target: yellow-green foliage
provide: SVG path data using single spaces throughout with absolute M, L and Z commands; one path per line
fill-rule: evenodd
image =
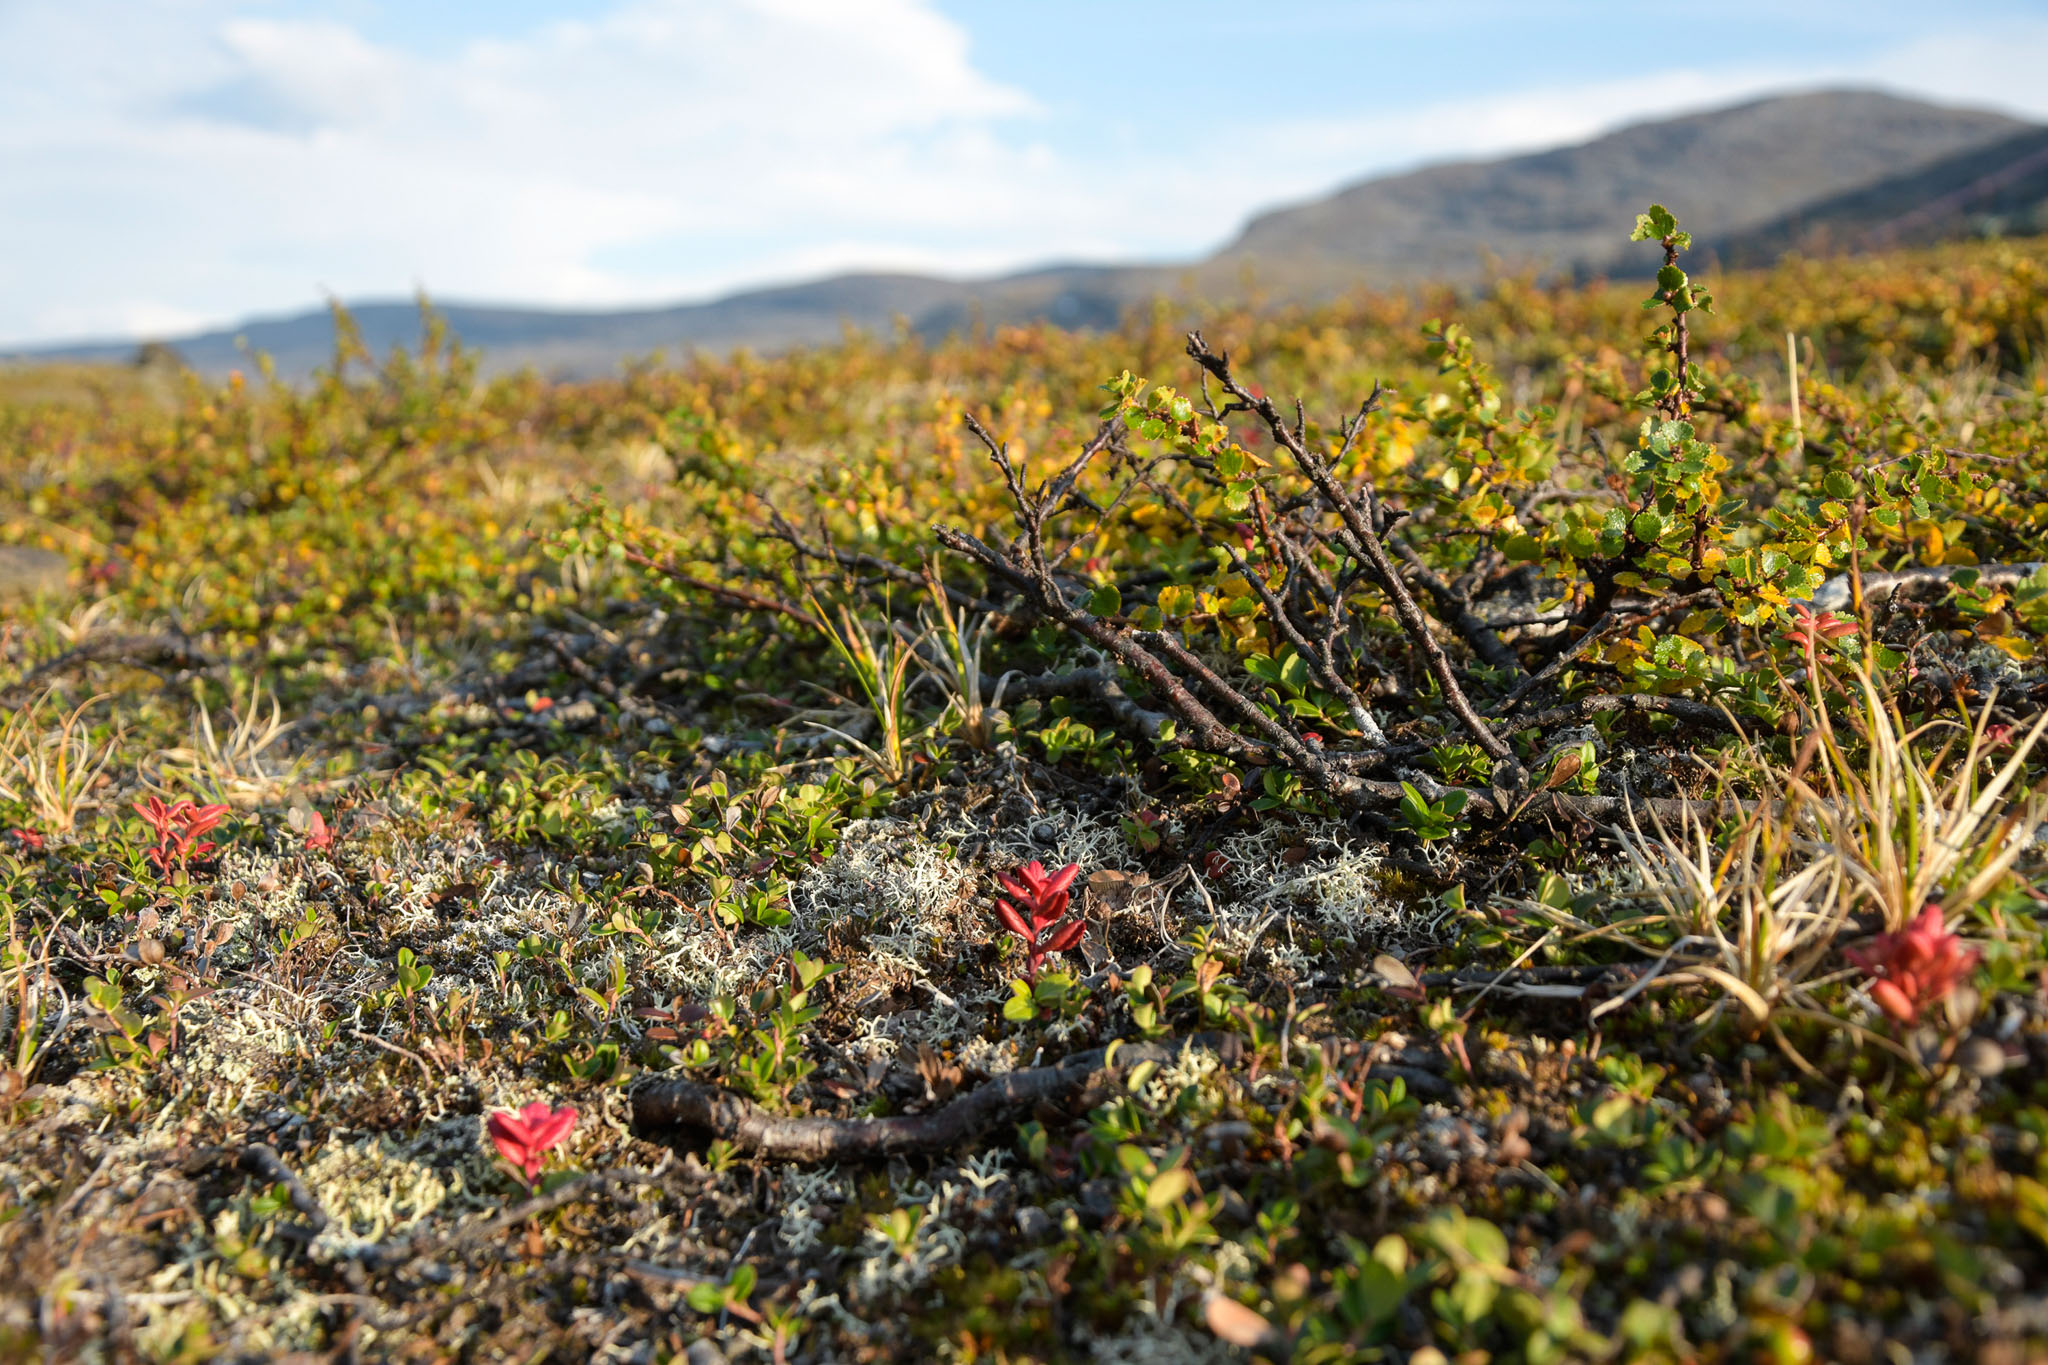
M 73 566 L 67 592 L 0 612 L 0 1357 L 681 1357 L 699 1335 L 771 1358 L 1229 1359 L 1360 1360 L 1779 1359 L 2038 1350 L 2021 1291 L 2048 1275 L 2037 746 L 2048 551 L 2048 243 L 1991 243 L 1715 279 L 1653 212 L 1643 250 L 1674 253 L 1648 312 L 1641 282 L 1362 296 L 1307 310 L 1147 308 L 1103 335 L 1025 327 L 647 366 L 595 383 L 487 376 L 431 324 L 417 353 L 365 357 L 345 319 L 335 367 L 298 387 L 252 368 L 223 384 L 147 369 L 0 370 L 0 544 L 54 548 Z M 984 1082 L 1116 1043 L 1093 1084 L 890 1162 L 755 1155 L 758 1126 L 721 1135 L 633 1128 L 633 1087 L 688 1077 L 781 1119 L 928 1115 Z M 1311 668 L 1260 591 L 1281 573 L 1260 531 L 1318 486 L 1286 446 L 1301 397 L 1299 441 L 1408 517 L 1387 529 L 1422 625 L 1329 534 L 1303 553 L 1348 591 L 1342 677 Z M 964 413 L 1008 454 L 1027 502 L 1113 418 L 1109 441 L 1044 517 L 1062 611 L 935 539 L 940 525 L 1006 553 L 1022 514 Z M 1847 945 L 1913 922 L 1950 945 L 1962 985 L 1908 1020 L 1879 1010 Z M 992 912 L 995 873 L 1079 863 L 1071 900 L 1088 933 L 1039 972 Z M 579 1111 L 530 1192 L 494 1155 L 486 1116 L 536 1103 Z M 1183 647 L 1225 734 L 1204 739 L 1119 646 Z M 1825 618 L 1806 605 L 1831 579 L 1919 567 L 1965 572 Z M 1255 409 L 1224 411 L 1186 347 L 1198 327 Z

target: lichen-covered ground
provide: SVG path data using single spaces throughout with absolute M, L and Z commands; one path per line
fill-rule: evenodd
M 973 557 L 941 553 L 933 522 L 1010 546 L 1019 514 L 958 414 L 1055 472 L 1096 433 L 1101 380 L 1134 368 L 1198 393 L 1178 338 L 1143 321 L 1104 338 L 1033 332 L 650 369 L 604 385 L 485 382 L 441 350 L 343 369 L 305 390 L 114 373 L 0 379 L 0 543 L 55 549 L 72 568 L 60 592 L 1 607 L 0 1360 L 2025 1360 L 2048 1350 L 2048 1038 L 2032 728 L 2042 714 L 2048 290 L 2037 247 L 1987 247 L 1720 282 L 1722 322 L 1696 320 L 1697 432 L 1724 453 L 1706 558 L 1633 519 L 1604 544 L 1552 503 L 1658 508 L 1597 462 L 1636 439 L 1641 290 L 1502 288 L 1490 299 L 1365 300 L 1306 316 L 1208 318 L 1266 385 L 1332 414 L 1386 380 L 1357 471 L 1416 518 L 1412 584 L 1447 666 L 1505 756 L 1461 720 L 1391 592 L 1362 579 L 1345 676 L 1384 737 L 1374 742 L 1251 590 L 1258 517 L 1313 505 L 1275 481 L 1237 501 L 1234 449 L 1285 475 L 1285 440 L 1237 417 L 1142 466 L 1172 408 L 1124 408 L 1137 482 L 1081 482 L 1069 593 L 1100 639 Z M 1172 634 L 1253 704 L 1199 743 L 1169 690 L 1117 650 Z M 1056 925 L 1081 934 L 1033 975 L 999 876 L 1078 868 Z M 536 1103 L 576 1119 L 525 1175 L 488 1125 Z M 1856 570 L 1945 569 L 1820 620 L 1823 580 Z M 1808 337 L 1800 425 L 1785 400 L 1784 330 Z M 1901 954 L 1924 902 L 1949 974 Z M 1462 353 L 1428 317 L 1456 309 L 1477 349 Z

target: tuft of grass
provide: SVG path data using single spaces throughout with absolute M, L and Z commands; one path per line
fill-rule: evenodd
M 2045 712 L 1985 779 L 1981 767 L 1991 752 L 1985 737 L 1996 700 L 1995 690 L 1971 725 L 1936 719 L 1909 730 L 1895 703 L 1883 697 L 1867 661 L 1852 671 L 1851 743 L 1838 732 L 1826 705 L 1809 708 L 1833 846 L 1889 932 L 1900 930 L 1930 901 L 1939 901 L 1952 916 L 1969 909 L 2006 878 L 2048 811 L 2048 788 L 2024 789 L 2028 757 L 2048 724 Z M 1951 741 L 1929 755 L 1924 737 L 1942 732 L 1964 736 L 1960 754 Z
M 109 699 L 105 694 L 95 696 L 66 711 L 54 706 L 55 690 L 50 688 L 0 723 L 0 798 L 26 807 L 43 833 L 68 833 L 73 829 L 79 812 L 89 803 L 90 794 L 119 749 L 119 731 L 97 740 L 85 716 L 98 704 Z
M 952 732 L 979 751 L 993 748 L 996 731 L 995 719 L 1010 677 L 1009 673 L 997 682 L 992 695 L 984 696 L 982 666 L 984 651 L 993 623 L 988 614 L 975 621 L 952 603 L 936 573 L 927 572 L 930 605 L 920 613 L 927 638 L 936 638 L 941 649 L 931 658 L 920 657 L 920 661 L 948 699 L 938 727 Z
M 906 739 L 908 707 L 907 696 L 923 636 L 904 639 L 887 623 L 870 624 L 856 618 L 844 603 L 829 612 L 813 593 L 810 599 L 815 624 L 835 655 L 854 677 L 877 729 L 873 746 L 842 729 L 812 721 L 813 726 L 850 744 L 867 759 L 886 783 L 898 783 L 907 775 Z
M 206 800 L 246 809 L 280 799 L 290 788 L 304 764 L 297 760 L 285 761 L 271 754 L 292 727 L 284 718 L 281 702 L 254 676 L 240 705 L 230 707 L 218 728 L 203 696 L 198 699 L 188 744 L 159 752 L 152 786 L 167 793 L 178 788 L 200 793 Z

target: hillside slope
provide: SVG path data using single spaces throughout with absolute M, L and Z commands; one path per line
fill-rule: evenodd
M 1654 198 L 1668 203 L 1712 241 L 1749 260 L 1827 242 L 1855 244 L 1927 203 L 1990 183 L 2046 131 L 1996 113 L 1948 108 L 1870 91 L 1832 91 L 1779 97 L 1673 119 L 1637 124 L 1577 146 L 1489 161 L 1444 165 L 1362 181 L 1326 198 L 1260 215 L 1235 240 L 1205 260 L 1174 265 L 1055 266 L 992 279 L 954 280 L 903 274 L 858 274 L 740 293 L 706 303 L 627 311 L 559 311 L 456 303 L 443 306 L 452 328 L 497 370 L 531 367 L 559 375 L 592 375 L 656 351 L 775 349 L 836 339 L 846 327 L 884 333 L 902 321 L 926 336 L 942 336 L 972 324 L 1048 320 L 1073 327 L 1109 327 L 1131 305 L 1161 294 L 1227 299 L 1254 285 L 1269 299 L 1313 301 L 1359 287 L 1395 287 L 1427 280 L 1475 284 L 1493 267 L 1587 275 L 1639 265 L 1615 227 Z M 248 365 L 247 350 L 267 352 L 286 376 L 304 375 L 332 354 L 332 320 L 322 309 L 172 340 L 189 364 L 208 374 Z M 353 307 L 366 341 L 379 351 L 416 338 L 419 318 L 413 303 L 371 302 Z M 41 350 L 38 358 L 109 361 L 128 358 L 135 344 L 126 340 Z M 1983 216 L 1940 211 L 1909 229 L 1902 241 L 1960 233 Z M 2025 197 L 2022 183 L 1996 193 Z
M 1627 243 L 1612 229 L 1654 198 L 1718 236 L 1765 224 L 1798 208 L 2022 134 L 2028 126 L 1998 114 L 1945 108 L 1869 91 L 1834 91 L 1775 98 L 1671 120 L 1634 125 L 1578 146 L 1501 160 L 1447 165 L 1363 182 L 1313 203 L 1261 215 L 1215 259 L 1219 263 L 1250 262 L 1264 272 L 1309 283 L 1345 268 L 1367 283 L 1400 284 L 1421 278 L 1467 281 L 1479 278 L 1490 256 L 1510 267 L 1606 272 L 1627 262 Z
M 2030 130 L 1876 183 L 1802 206 L 1771 221 L 1714 243 L 1718 254 L 1728 265 L 1766 265 L 1793 251 L 1811 255 L 1923 245 L 1963 236 L 2032 234 L 2048 231 L 2048 129 Z

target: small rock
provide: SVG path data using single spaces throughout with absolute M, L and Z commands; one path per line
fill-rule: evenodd
M 1965 1041 L 1956 1054 L 1956 1063 L 1971 1075 L 1986 1079 L 1998 1076 L 2006 1069 L 2008 1061 L 2004 1048 L 1993 1039 L 1981 1036 L 1973 1036 Z
M 1026 1206 L 1018 1209 L 1015 1216 L 1015 1220 L 1020 1233 L 1026 1240 L 1035 1241 L 1047 1235 L 1051 1228 L 1051 1219 L 1044 1209 L 1034 1206 Z
M 34 597 L 62 593 L 69 585 L 69 563 L 63 556 L 47 550 L 31 547 L 0 546 L 0 599 Z
M 689 1346 L 685 1354 L 686 1365 L 726 1365 L 728 1358 L 720 1348 L 708 1339 L 700 1339 Z

